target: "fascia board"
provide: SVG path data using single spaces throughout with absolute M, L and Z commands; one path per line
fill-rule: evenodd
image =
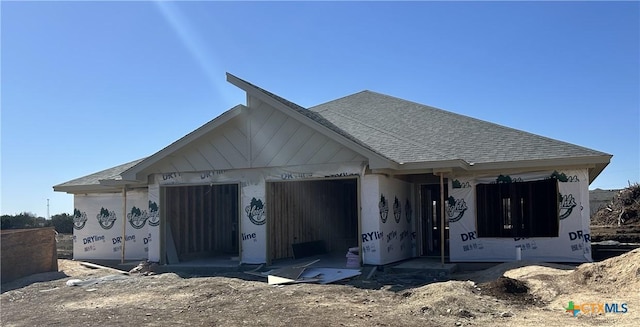
M 467 162 L 461 159 L 457 159 L 453 160 L 434 161 L 422 162 L 415 162 L 400 164 L 399 166 L 399 170 L 419 170 L 430 169 L 432 170 L 437 169 L 463 169 L 467 170 L 470 166 Z
M 504 162 L 470 164 L 463 160 L 456 160 L 429 162 L 421 162 L 400 164 L 394 169 L 379 169 L 371 168 L 371 173 L 380 173 L 392 175 L 421 174 L 434 173 L 441 171 L 450 170 L 451 172 L 484 173 L 492 172 L 497 173 L 509 171 L 517 171 L 537 169 L 583 168 L 589 169 L 589 184 L 595 179 L 609 163 L 611 155 L 605 155 L 601 156 L 578 157 L 572 158 L 550 159 Z
M 202 126 L 181 138 L 132 167 L 122 173 L 121 175 L 124 180 L 133 180 L 142 181 L 143 176 L 138 176 L 142 171 L 175 152 L 183 148 L 193 141 L 212 131 L 216 128 L 224 124 L 230 120 L 240 115 L 246 108 L 244 105 L 237 105 L 229 110 Z
M 469 165 L 463 160 L 458 159 L 454 160 L 439 161 L 423 162 L 416 162 L 400 164 L 396 164 L 394 168 L 382 168 L 370 167 L 372 173 L 380 173 L 392 175 L 424 174 L 430 174 L 440 172 L 451 172 L 455 170 L 468 170 Z
M 594 165 L 601 164 L 607 165 L 609 163 L 611 156 L 609 155 L 604 155 L 602 156 L 576 157 L 570 158 L 541 159 L 537 160 L 509 161 L 505 162 L 485 163 L 476 163 L 469 167 L 468 171 L 481 171 L 507 169 L 516 169 L 523 168 L 521 169 L 540 168 L 553 168 L 569 166 L 578 166 L 593 167 Z
M 137 180 L 127 180 L 119 179 L 121 180 L 107 179 L 102 179 L 104 180 L 99 180 L 100 185 L 110 187 L 131 187 L 142 186 L 146 186 L 146 184 L 141 182 Z
M 122 188 L 111 187 L 95 184 L 93 185 L 86 185 L 64 186 L 53 186 L 53 190 L 57 192 L 65 192 L 69 194 L 97 193 L 111 193 L 120 192 Z

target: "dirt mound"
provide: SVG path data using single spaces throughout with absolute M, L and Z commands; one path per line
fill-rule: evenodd
M 480 290 L 481 294 L 490 295 L 494 297 L 514 303 L 525 305 L 544 305 L 540 298 L 530 293 L 527 284 L 523 281 L 502 276 L 493 281 L 479 284 L 478 289 Z
M 503 276 L 508 272 L 516 270 L 521 271 L 525 271 L 527 267 L 535 267 L 536 270 L 541 269 L 551 271 L 562 271 L 571 270 L 575 267 L 559 264 L 540 262 L 536 262 L 523 260 L 519 261 L 505 262 L 480 271 L 457 273 L 453 278 L 457 280 L 471 280 L 479 284 L 493 281 Z M 512 278 L 520 279 L 520 277 L 508 276 Z
M 497 279 L 497 280 L 479 285 L 480 287 L 484 287 L 485 291 L 491 289 L 501 294 L 526 294 L 529 289 L 525 283 L 521 281 L 514 279 L 506 277 L 501 277 Z
M 569 276 L 575 283 L 592 288 L 592 289 L 604 292 L 615 292 L 619 290 L 637 290 L 640 286 L 640 248 L 616 257 L 599 262 L 582 264 L 573 272 Z
M 618 192 L 610 203 L 605 207 L 598 210 L 591 218 L 591 225 L 604 226 L 633 225 L 640 224 L 640 184 L 636 183 Z
M 421 314 L 433 316 L 441 316 L 453 318 L 469 318 L 489 314 L 498 314 L 497 310 L 493 310 L 490 306 L 483 305 L 478 296 L 475 283 L 471 281 L 449 281 L 430 284 L 416 288 L 410 291 L 399 294 L 403 299 L 402 305 L 407 308 L 414 314 Z

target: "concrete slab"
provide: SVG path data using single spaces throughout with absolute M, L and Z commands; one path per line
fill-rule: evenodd
M 260 265 L 241 264 L 238 257 L 224 256 L 212 257 L 194 259 L 171 264 L 154 266 L 153 272 L 162 273 L 170 272 L 188 275 L 210 276 L 222 273 L 231 272 L 241 272 L 253 269 Z M 308 266 L 310 267 L 327 268 L 346 268 L 347 261 L 344 253 L 331 253 L 327 254 L 295 259 L 287 259 L 275 260 L 271 265 L 262 267 L 261 271 L 276 269 L 289 266 L 294 266 L 320 260 Z M 82 260 L 89 262 L 127 271 L 131 270 L 138 265 L 141 261 L 129 261 L 121 264 L 119 260 Z
M 390 268 L 391 271 L 401 273 L 414 273 L 423 274 L 436 277 L 444 277 L 449 276 L 456 271 L 457 265 L 453 263 L 448 263 L 442 264 L 439 260 L 435 260 L 430 258 L 414 258 L 392 266 Z
M 337 254 L 333 254 L 329 253 L 331 254 L 326 254 L 306 257 L 298 259 L 286 259 L 274 260 L 268 268 L 273 269 L 289 266 L 296 266 L 301 264 L 305 264 L 311 261 L 318 261 L 308 266 L 311 267 L 336 268 L 347 268 L 347 260 L 344 253 Z

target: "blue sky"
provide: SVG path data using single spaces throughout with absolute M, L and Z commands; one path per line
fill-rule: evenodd
M 225 81 L 226 71 L 306 107 L 367 89 L 613 154 L 611 163 L 589 188 L 620 188 L 640 181 L 640 2 L 310 2 L 244 2 L 1 2 L 1 213 L 10 214 L 27 211 L 46 217 L 48 198 L 51 214 L 73 211 L 73 196 L 52 191 L 53 185 L 153 154 L 236 104 L 245 102 L 244 93 Z

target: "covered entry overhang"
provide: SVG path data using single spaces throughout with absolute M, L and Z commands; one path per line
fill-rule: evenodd
M 450 246 L 460 247 L 477 237 L 476 224 L 476 202 L 473 198 L 475 184 L 471 182 L 471 200 L 465 197 L 466 203 L 456 204 L 449 208 L 450 202 L 459 200 L 457 195 L 457 180 L 463 177 L 467 180 L 490 180 L 502 175 L 511 175 L 518 176 L 531 173 L 548 176 L 555 171 L 571 173 L 584 171 L 584 177 L 580 177 L 584 184 L 584 190 L 574 194 L 586 194 L 586 189 L 588 185 L 605 167 L 609 157 L 605 155 L 601 158 L 589 157 L 580 158 L 549 160 L 536 160 L 490 163 L 468 163 L 463 160 L 457 160 L 398 164 L 394 169 L 372 169 L 367 172 L 406 182 L 411 183 L 414 191 L 413 195 L 416 202 L 414 227 L 416 251 L 413 255 L 438 257 L 443 263 L 450 254 Z M 462 236 L 457 230 L 451 241 L 449 235 L 451 218 L 454 222 L 457 217 L 449 217 L 456 211 L 455 205 L 466 206 L 465 231 Z M 588 197 L 579 201 L 588 201 Z M 483 260 L 480 256 L 477 260 Z
M 461 161 L 445 163 L 441 161 L 433 164 L 439 168 L 425 168 L 408 170 L 376 169 L 370 170 L 371 174 L 383 175 L 389 178 L 401 181 L 410 185 L 414 205 L 404 209 L 406 215 L 413 215 L 411 222 L 412 235 L 414 246 L 413 256 L 424 256 L 439 257 L 443 264 L 448 253 L 448 221 L 445 213 L 448 190 L 448 176 L 455 170 L 449 166 L 455 163 L 459 168 Z M 390 193 L 381 187 L 381 195 Z M 387 236 L 386 243 L 390 242 L 394 235 Z
M 609 163 L 612 156 L 608 155 L 594 156 L 573 157 L 546 159 L 526 160 L 491 162 L 482 162 L 474 163 L 461 159 L 434 161 L 399 163 L 393 165 L 386 168 L 375 168 L 371 169 L 372 173 L 386 174 L 391 176 L 410 175 L 438 175 L 441 173 L 452 175 L 499 173 L 542 170 L 552 170 L 560 167 L 565 168 L 579 168 L 588 170 L 588 179 L 589 185 L 600 174 Z

